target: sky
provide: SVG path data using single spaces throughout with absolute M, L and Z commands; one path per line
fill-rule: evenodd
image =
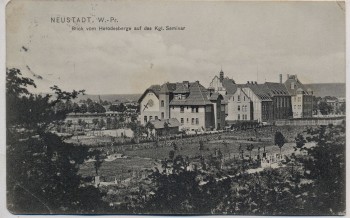
M 6 64 L 8 68 L 19 68 L 25 76 L 33 78 L 38 86 L 34 92 L 48 92 L 50 86 L 57 85 L 64 90 L 83 89 L 90 94 L 126 94 L 141 93 L 151 85 L 167 82 L 198 81 L 207 88 L 211 80 L 222 69 L 227 77 L 234 79 L 239 84 L 247 81 L 270 82 L 278 82 L 281 73 L 284 81 L 287 74 L 297 74 L 302 83 L 332 83 L 345 81 L 345 13 L 337 2 L 240 2 L 218 1 L 142 1 L 132 0 L 76 1 L 11 0 L 6 9 Z M 72 26 L 89 27 L 116 27 L 155 26 L 183 26 L 186 30 L 168 31 L 145 30 L 117 31 L 72 31 Z M 51 17 L 92 17 L 93 23 L 51 23 Z M 118 22 L 99 24 L 96 17 L 115 17 Z

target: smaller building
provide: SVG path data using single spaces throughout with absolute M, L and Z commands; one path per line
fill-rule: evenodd
M 175 118 L 171 118 L 169 119 L 154 119 L 149 121 L 146 125 L 146 127 L 149 127 L 150 125 L 151 124 L 153 128 L 148 128 L 149 133 L 154 135 L 155 136 L 164 136 L 168 135 L 177 134 L 179 133 L 179 128 L 181 125 L 181 123 Z

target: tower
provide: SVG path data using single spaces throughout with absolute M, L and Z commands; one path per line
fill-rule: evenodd
M 220 75 L 220 82 L 222 82 L 224 78 L 224 73 L 221 68 Z

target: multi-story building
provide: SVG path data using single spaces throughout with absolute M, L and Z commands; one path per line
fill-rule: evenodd
M 292 118 L 292 117 L 291 96 L 285 86 L 282 82 L 278 83 L 266 82 L 265 81 L 264 86 L 266 93 L 270 96 L 272 100 L 273 108 L 272 114 L 273 116 L 272 120 L 288 119 Z
M 228 114 L 226 118 L 226 120 L 230 121 L 237 120 L 245 120 L 243 121 L 249 120 L 253 120 L 253 103 L 249 97 L 243 90 L 241 87 L 237 88 L 234 94 L 228 94 L 228 99 L 227 104 Z
M 260 122 L 269 122 L 273 120 L 273 103 L 272 99 L 265 90 L 267 88 L 262 84 L 258 84 L 255 82 L 248 82 L 242 88 L 243 90 L 251 100 L 252 102 L 252 110 L 251 108 L 252 114 L 252 119 L 257 121 Z
M 219 76 L 215 76 L 212 80 L 208 88 L 217 92 L 223 95 L 226 105 L 225 109 L 226 119 L 227 122 L 232 123 L 232 121 L 243 120 L 253 120 L 252 102 L 248 95 L 241 89 L 242 85 L 237 85 L 234 80 L 224 77 L 224 73 L 221 69 Z
M 153 85 L 145 91 L 139 100 L 141 116 L 141 124 L 145 125 L 149 121 L 155 119 L 163 119 L 176 118 L 181 124 L 180 129 L 183 129 L 197 131 L 202 131 L 225 128 L 225 106 L 222 95 L 216 92 L 209 91 L 197 81 L 191 83 L 187 81 L 180 83 L 166 83 L 161 86 L 159 85 Z
M 287 75 L 287 79 L 284 83 L 288 91 L 291 96 L 291 100 L 292 108 L 293 118 L 299 118 L 312 117 L 313 109 L 313 91 L 310 89 L 306 89 L 306 87 L 301 83 L 297 77 L 297 75 Z

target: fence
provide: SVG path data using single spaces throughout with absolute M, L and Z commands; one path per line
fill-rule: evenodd
M 341 117 L 339 118 L 318 118 L 300 119 L 282 120 L 275 121 L 275 125 L 278 126 L 284 126 L 288 125 L 293 126 L 312 126 L 327 125 L 331 124 L 336 125 L 340 125 L 345 119 L 345 117 Z

